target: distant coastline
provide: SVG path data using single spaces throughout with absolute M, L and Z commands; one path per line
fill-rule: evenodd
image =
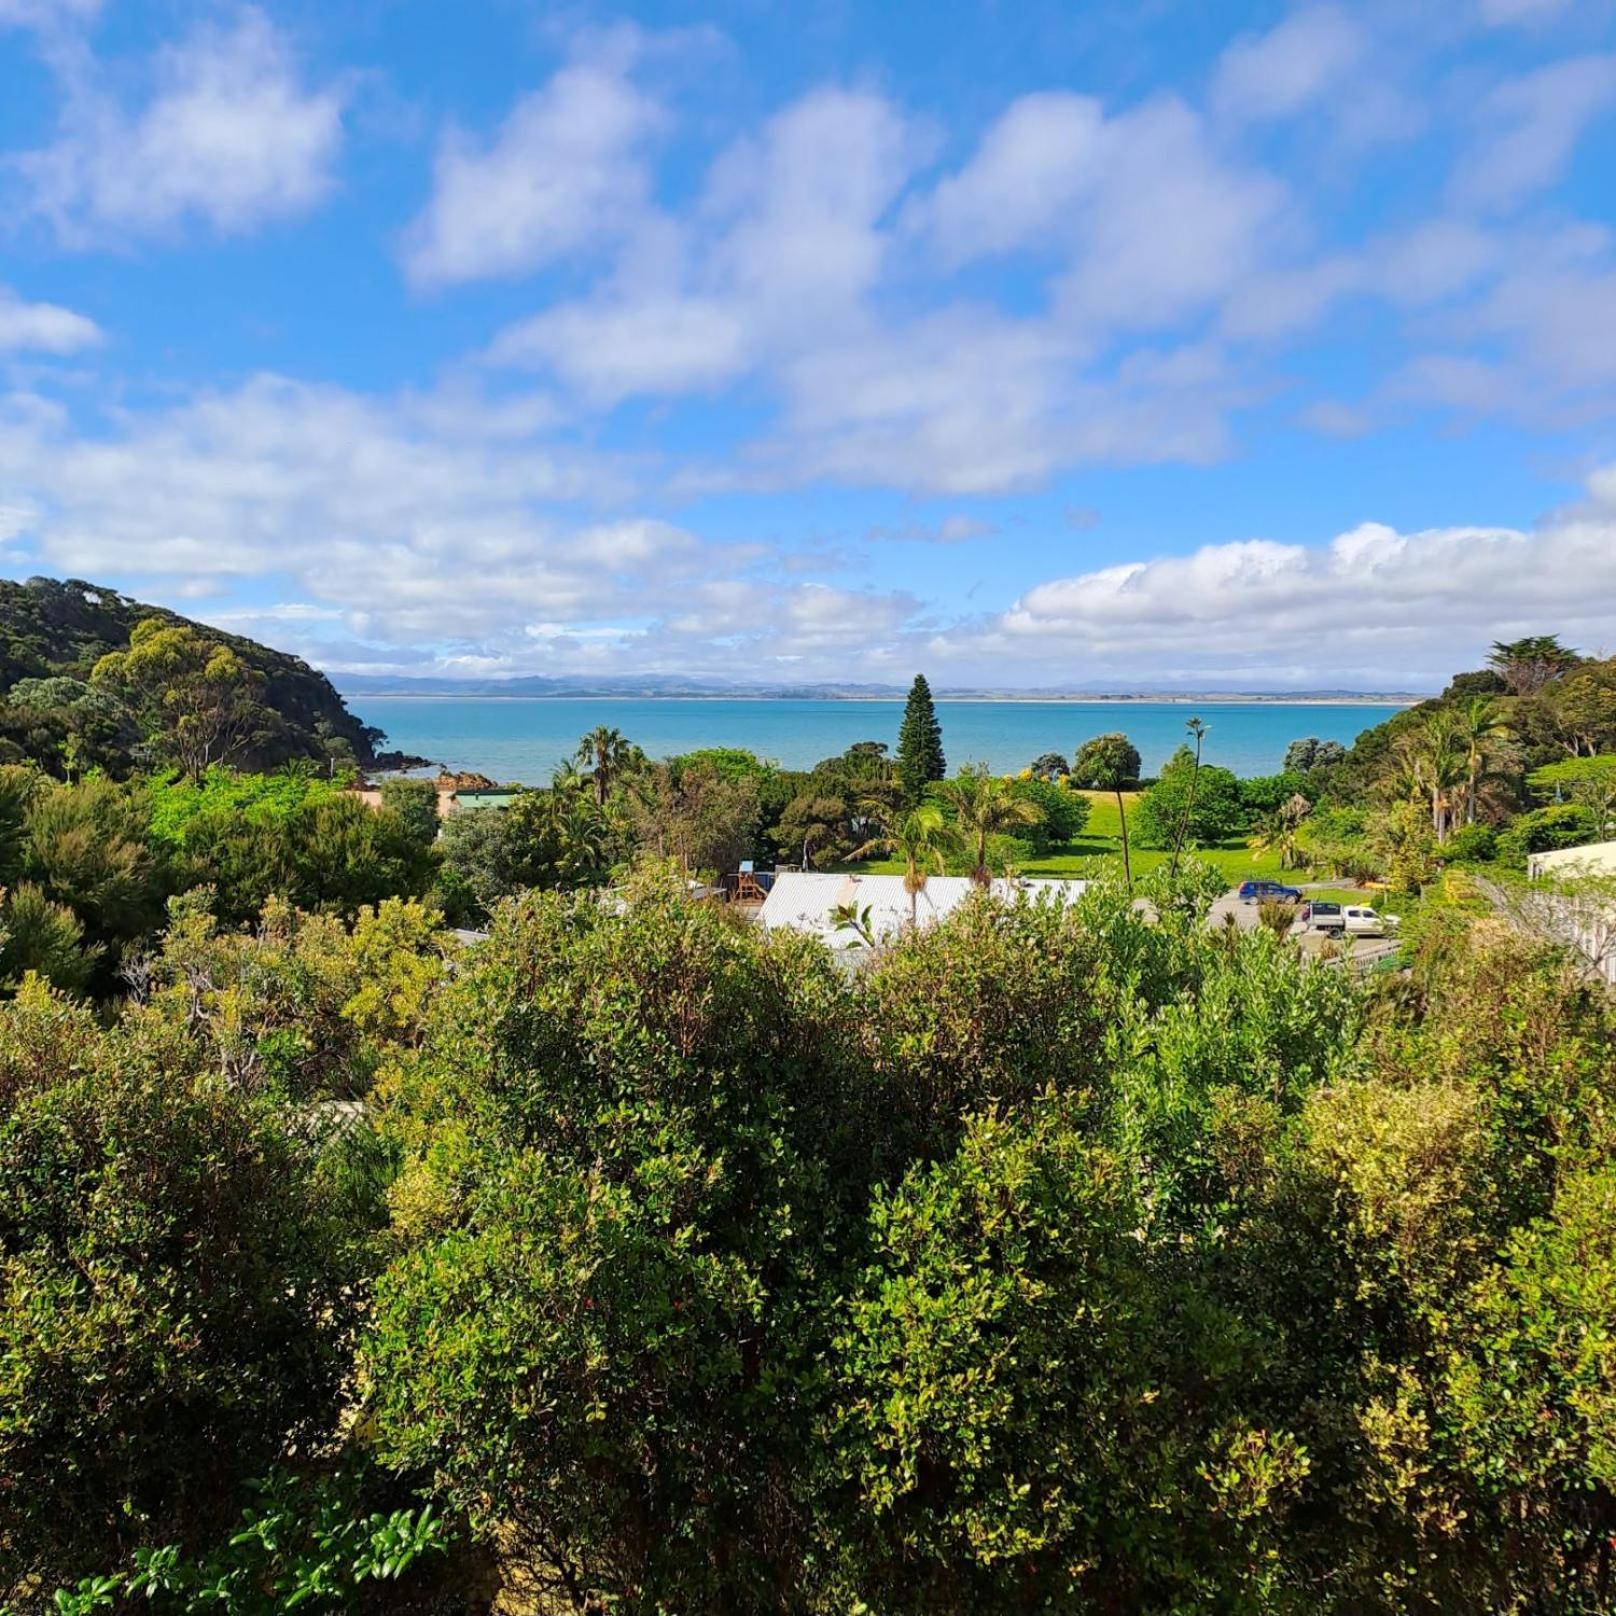
M 1405 693 L 1251 694 L 1236 693 L 1172 694 L 1046 694 L 937 691 L 934 698 L 940 703 L 1014 705 L 1069 705 L 1073 704 L 1206 706 L 1227 705 L 1294 707 L 1340 706 L 1404 708 L 1433 698 L 1429 696 Z M 678 703 L 705 702 L 741 702 L 778 703 L 784 701 L 866 703 L 890 703 L 903 700 L 902 694 L 847 694 L 832 692 L 667 692 L 632 690 L 525 693 L 506 694 L 476 687 L 465 691 L 396 689 L 381 687 L 347 690 L 337 687 L 348 700 L 378 699 L 423 701 L 594 702 L 626 700 Z

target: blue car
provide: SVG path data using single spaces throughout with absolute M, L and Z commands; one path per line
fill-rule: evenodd
M 1245 902 L 1273 901 L 1278 902 L 1300 902 L 1303 895 L 1301 891 L 1274 881 L 1262 880 L 1248 880 L 1239 887 L 1238 897 Z

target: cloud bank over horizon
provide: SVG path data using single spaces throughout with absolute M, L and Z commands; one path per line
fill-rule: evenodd
M 470 14 L 464 59 L 286 20 L 253 5 L 150 13 L 136 1 L 0 0 L 0 56 L 27 90 L 0 119 L 0 181 L 11 251 L 0 295 L 0 553 L 7 571 L 86 576 L 275 641 L 334 671 L 405 674 L 682 673 L 753 682 L 899 682 L 920 666 L 946 686 L 1420 690 L 1513 633 L 1553 631 L 1596 651 L 1616 629 L 1616 193 L 1616 13 L 1601 1 L 1480 0 L 1436 19 L 1381 4 L 1252 5 L 1198 30 L 1105 5 L 1081 23 L 1033 3 L 971 75 L 992 20 L 975 4 L 948 8 L 957 38 L 925 72 L 902 36 L 845 21 L 770 33 L 742 8 L 717 5 L 708 24 L 669 32 L 622 14 L 522 33 L 500 14 Z

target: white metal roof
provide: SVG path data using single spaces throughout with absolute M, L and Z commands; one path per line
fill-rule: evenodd
M 1580 875 L 1602 875 L 1616 873 L 1616 840 L 1533 854 L 1529 858 L 1529 873 L 1532 878 L 1549 875 L 1572 879 Z
M 845 905 L 870 912 L 869 925 L 873 936 L 885 942 L 909 924 L 911 907 L 903 876 L 785 872 L 777 874 L 758 917 L 766 929 L 791 929 L 816 935 L 834 950 L 857 946 L 861 941 L 856 932 L 833 921 L 832 912 Z M 933 924 L 957 907 L 973 889 L 968 877 L 931 876 L 915 897 L 915 917 L 920 926 Z M 1084 881 L 1032 878 L 1010 883 L 998 878 L 990 884 L 993 896 L 1011 900 L 1022 894 L 1034 897 L 1046 893 L 1063 905 L 1075 901 L 1089 885 Z

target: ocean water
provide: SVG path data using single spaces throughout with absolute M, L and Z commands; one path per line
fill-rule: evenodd
M 745 699 L 417 697 L 360 695 L 348 705 L 363 721 L 386 730 L 390 747 L 503 782 L 546 783 L 556 765 L 572 754 L 581 735 L 598 725 L 613 725 L 654 759 L 710 746 L 739 746 L 790 769 L 807 768 L 863 739 L 896 744 L 903 701 Z M 1245 776 L 1278 772 L 1288 742 L 1307 735 L 1347 743 L 1397 710 L 1389 704 L 1343 704 L 1000 701 L 940 702 L 937 707 L 949 768 L 982 761 L 997 773 L 1018 770 L 1048 750 L 1069 756 L 1093 735 L 1121 730 L 1137 745 L 1147 774 L 1155 774 L 1186 735 L 1185 722 L 1197 713 L 1209 727 L 1203 758 Z

